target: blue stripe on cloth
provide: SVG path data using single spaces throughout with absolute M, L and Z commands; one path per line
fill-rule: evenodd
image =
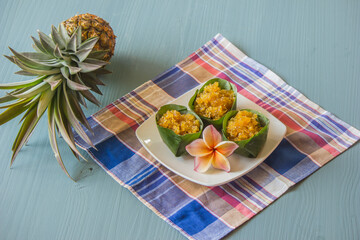
M 320 115 L 318 111 L 309 106 L 300 100 L 299 99 L 300 92 L 289 86 L 285 84 L 281 86 L 276 85 L 274 82 L 269 80 L 261 73 L 249 66 L 254 60 L 249 58 L 245 58 L 244 62 L 239 62 L 239 65 L 247 69 L 261 78 L 266 82 L 272 86 L 279 92 L 309 111 L 319 115 L 317 119 L 312 119 L 308 114 L 304 114 L 303 112 L 296 109 L 288 105 L 286 106 L 291 109 L 295 112 L 305 118 L 309 121 L 312 121 L 317 128 L 323 132 L 330 135 L 334 138 L 341 133 L 347 133 L 350 137 L 355 139 L 356 137 L 354 134 L 348 131 L 348 128 L 346 128 L 337 121 L 334 120 L 334 116 L 330 117 L 328 115 L 328 111 Z M 347 147 L 351 145 L 343 142 L 341 139 L 340 141 Z M 285 90 L 284 87 L 288 87 L 288 90 Z M 321 127 L 318 121 L 323 124 Z M 336 129 L 329 129 L 330 126 Z M 256 66 L 256 62 L 251 64 Z M 284 96 L 281 97 L 285 100 Z M 325 119 L 328 123 L 324 122 Z M 270 98 L 273 95 L 269 95 Z M 291 89 L 293 91 L 290 93 Z
M 172 75 L 178 71 L 180 71 L 180 69 L 178 67 L 174 66 L 170 68 L 164 72 L 154 78 L 153 82 L 156 83 L 162 81 L 162 80 L 167 78 Z
M 90 117 L 87 119 L 92 129 L 94 134 L 90 133 L 89 132 L 84 126 L 83 128 L 84 130 L 87 134 L 95 146 L 106 139 L 112 136 L 113 136 L 113 134 L 106 130 L 100 125 L 91 117 Z M 75 131 L 73 131 L 75 140 L 77 144 L 86 149 L 90 149 L 92 147 L 86 143 Z
M 234 56 L 221 46 L 221 45 L 215 38 L 212 43 L 217 47 L 240 66 L 248 70 L 252 73 L 266 82 L 278 90 L 283 94 L 298 103 L 311 112 L 318 114 L 317 110 L 315 110 L 306 104 L 305 104 L 291 93 L 282 88 L 285 86 L 280 86 L 276 85 L 273 81 L 269 80 L 265 75 L 268 70 L 268 68 L 258 63 L 254 60 L 248 57 L 241 61 L 235 58 Z M 326 128 L 322 127 L 317 129 L 325 133 L 330 135 L 334 138 L 341 133 L 346 133 L 350 137 L 357 140 L 357 136 L 356 136 L 347 129 L 349 128 L 342 125 L 337 118 L 332 117 L 328 116 L 328 112 L 325 112 L 325 114 L 321 114 L 317 119 L 313 119 L 314 122 L 317 123 L 316 127 L 320 126 L 317 120 L 319 120 Z M 335 127 L 338 132 L 334 132 L 334 130 L 327 130 L 329 126 L 320 119 L 323 118 L 334 127 Z M 297 109 L 291 109 L 301 115 L 310 121 L 311 119 L 308 115 L 296 110 Z M 351 143 L 347 143 L 340 138 L 337 140 L 346 147 L 353 145 Z M 289 88 L 293 89 L 296 95 L 300 94 L 298 91 L 291 87 Z M 219 59 L 213 55 L 212 58 Z M 225 66 L 230 66 L 227 64 L 225 63 Z M 221 36 L 219 40 L 224 37 Z M 273 95 L 267 95 L 270 97 Z M 285 82 L 286 87 L 287 86 Z
M 277 88 L 277 90 L 281 90 L 280 92 L 287 96 L 292 100 L 294 100 L 305 108 L 314 113 L 314 109 L 313 109 L 299 100 L 298 98 L 291 97 L 289 97 L 294 95 L 284 89 L 280 86 L 278 86 L 264 76 L 268 70 L 267 68 L 261 65 L 254 60 L 250 58 L 245 58 L 241 63 L 238 59 L 237 61 L 241 66 L 249 70 L 268 83 Z M 339 132 L 345 132 L 351 137 L 355 139 L 356 137 L 353 133 L 349 132 L 347 128 L 339 123 L 340 122 L 333 120 L 335 119 L 333 115 L 331 113 L 332 117 L 328 116 L 330 114 L 329 112 L 325 112 L 325 114 L 320 115 L 325 118 L 328 122 L 332 123 L 333 125 L 337 127 Z M 300 93 L 296 90 L 294 88 L 290 87 L 290 89 L 293 89 L 296 94 L 299 95 Z M 232 55 L 226 51 L 223 52 L 230 56 Z
M 154 172 L 157 169 L 154 166 L 149 164 L 150 165 L 138 173 L 134 175 L 133 173 L 132 175 L 133 177 L 125 183 L 128 185 L 134 185 L 141 181 L 144 177 L 145 178 Z
M 242 178 L 252 185 L 256 190 L 261 192 L 269 198 L 273 200 L 274 200 L 277 198 L 274 196 L 257 183 L 249 177 L 246 175 L 245 174 Z
M 135 91 L 132 91 L 128 94 L 134 97 L 138 100 L 143 104 L 153 110 L 154 112 L 157 111 L 157 108 L 138 95 Z
M 132 185 L 139 181 L 141 181 L 143 177 L 150 175 L 152 170 L 153 171 L 157 169 L 154 167 L 140 156 L 136 154 L 135 153 L 132 157 L 127 160 L 123 161 L 115 166 L 110 170 L 113 174 L 123 182 L 128 185 Z M 144 172 L 145 169 L 148 169 L 145 176 L 145 174 L 141 174 L 139 173 Z M 103 159 L 99 159 L 100 162 Z M 135 178 L 139 176 L 139 179 Z
M 233 230 L 233 228 L 231 228 L 219 220 L 217 220 L 209 225 L 204 229 L 196 234 L 192 236 L 195 239 L 205 239 L 203 240 L 212 239 L 219 239 L 223 237 Z
M 318 165 L 314 164 L 314 163 L 308 156 L 301 161 L 284 174 L 284 178 L 285 177 L 289 179 L 296 183 L 302 180 L 320 168 Z
M 147 193 L 140 196 L 147 201 L 147 202 L 153 206 L 164 216 L 168 218 L 176 212 L 181 211 L 181 208 L 194 200 L 186 194 L 176 185 L 172 181 L 166 180 L 168 181 L 164 181 L 151 191 L 145 192 Z
M 143 195 L 152 190 L 162 183 L 164 181 L 167 179 L 160 171 L 156 171 L 145 179 L 137 184 L 133 186 L 133 188 L 139 195 Z
M 340 132 L 344 132 L 349 136 L 354 139 L 358 139 L 358 136 L 349 131 L 349 126 L 346 127 L 341 124 L 339 119 L 329 112 L 325 112 L 325 113 L 320 116 L 322 116 L 330 122 L 331 122 L 342 131 Z M 337 119 L 337 121 L 334 121 L 334 119 Z
M 160 173 L 160 175 L 156 180 L 151 183 L 151 185 L 147 185 L 147 187 L 142 189 L 139 191 L 138 192 L 139 195 L 144 196 L 144 195 L 153 192 L 156 188 L 156 190 L 165 183 L 169 182 L 165 180 L 167 180 L 167 177 L 164 175 Z M 154 173 L 153 175 L 155 175 Z
M 218 39 L 213 39 L 212 42 L 214 46 L 204 47 L 203 46 L 203 51 L 207 53 L 211 58 L 215 59 L 223 65 L 229 68 L 230 66 L 228 63 L 221 59 L 211 52 L 211 49 L 215 46 L 219 48 L 219 50 L 223 52 L 230 58 L 236 62 L 240 66 L 248 70 L 253 74 L 262 79 L 266 82 L 271 85 L 275 88 L 279 89 L 281 88 L 264 76 L 268 70 L 266 67 L 261 65 L 251 58 L 247 58 L 242 62 L 238 59 L 237 59 L 222 46 L 219 42 L 223 37 L 222 36 Z M 315 124 L 313 125 L 319 128 L 317 129 L 329 135 L 334 138 L 339 134 L 332 130 L 328 130 L 328 126 L 320 120 L 320 117 L 317 119 L 312 119 Z M 348 129 L 343 126 L 338 122 L 324 114 L 319 116 L 322 116 L 330 123 L 337 128 L 338 131 L 342 133 L 346 132 L 351 138 L 357 139 L 355 135 L 348 131 Z M 301 102 L 298 98 L 290 97 L 293 101 L 294 100 L 308 110 L 315 113 L 316 111 L 309 106 Z M 310 121 L 311 119 L 308 115 L 304 114 L 300 111 L 296 111 L 296 109 L 292 109 L 296 112 L 306 118 Z M 338 141 L 346 147 L 350 147 L 351 143 L 347 143 L 339 138 Z M 282 88 L 282 93 L 288 97 L 293 95 L 283 89 Z M 269 93 L 266 95 L 270 98 L 274 98 L 274 95 Z M 255 86 L 254 81 L 251 82 L 247 81 L 249 78 L 245 79 L 245 80 Z M 275 101 L 279 102 L 278 97 Z M 268 92 L 261 89 L 262 92 Z M 318 121 L 324 125 L 321 126 Z M 233 71 L 233 67 L 229 69 Z M 244 73 L 241 74 L 244 76 Z
M 248 192 L 245 188 L 244 189 L 240 183 L 239 185 L 237 181 L 233 181 L 229 183 L 231 185 L 237 189 L 238 191 L 244 195 L 245 195 L 244 199 L 249 199 L 257 204 L 259 207 L 264 208 L 267 206 L 259 200 L 252 192 Z M 221 189 L 228 194 L 229 194 L 227 190 L 223 188 Z M 236 197 L 234 196 L 233 196 L 234 198 Z M 241 199 L 238 200 L 241 201 Z M 236 198 L 238 199 L 237 196 Z
M 255 82 L 259 77 L 271 85 L 275 88 L 279 87 L 271 81 L 264 77 L 264 75 L 258 71 L 250 67 L 242 62 L 237 62 L 239 66 L 230 65 L 229 63 L 222 59 L 218 57 L 211 51 L 211 46 L 209 47 L 204 47 L 203 51 L 213 59 L 220 63 L 221 65 L 225 66 L 228 70 L 234 74 L 246 83 L 255 87 L 270 99 L 274 100 L 278 105 L 285 106 L 313 123 L 311 126 L 316 128 L 326 134 L 333 138 L 337 135 L 332 131 L 328 130 L 326 123 L 320 122 L 319 124 L 320 119 L 313 119 L 309 116 L 301 111 L 295 109 L 288 105 L 285 98 L 277 96 L 260 85 Z M 300 104 L 305 108 L 313 112 L 316 111 L 304 104 Z M 350 146 L 347 144 L 341 139 L 337 140 L 345 146 Z M 217 41 L 217 47 L 222 51 L 227 51 L 219 45 Z M 252 71 L 246 72 L 243 68 L 247 69 Z M 259 99 L 258 103 L 264 101 L 261 99 Z M 293 100 L 297 100 L 295 97 Z
M 114 136 L 96 145 L 97 149 L 97 150 L 91 148 L 90 151 L 106 168 L 110 170 L 117 165 L 126 160 L 132 157 L 135 153 L 128 148 L 117 139 L 116 136 Z
M 140 115 L 142 119 L 139 120 L 144 120 L 150 117 L 152 113 L 146 112 L 142 109 L 134 106 L 133 103 L 132 103 L 124 97 L 123 97 L 118 100 L 120 100 L 122 104 L 126 105 L 126 106 L 134 111 L 139 115 Z
M 257 181 L 261 181 L 261 187 L 263 187 L 263 188 L 272 183 L 275 179 L 277 175 L 278 174 L 273 174 L 271 173 L 267 170 L 262 167 L 263 165 L 260 164 L 259 166 L 247 174 L 245 176 L 256 179 L 258 176 L 262 176 L 262 178 Z M 234 181 L 238 181 L 242 178 L 234 180 Z M 242 179 L 244 177 L 243 175 Z M 237 183 L 240 184 L 242 183 Z
M 178 211 L 168 218 L 171 221 L 177 225 L 184 230 L 187 234 L 191 235 L 197 234 L 209 225 L 218 219 L 209 212 L 201 205 L 197 201 L 193 200 Z M 211 238 L 212 240 L 212 236 L 208 236 Z
M 306 158 L 306 155 L 305 155 L 301 153 L 296 149 L 284 138 L 277 148 L 274 151 L 264 162 L 269 166 L 273 168 L 274 170 L 283 175 L 301 161 Z M 295 179 L 289 179 L 292 181 Z
M 265 95 L 268 99 L 272 99 L 277 104 L 284 106 L 306 119 L 311 123 L 310 127 L 320 131 L 328 135 L 333 138 L 337 137 L 336 136 L 335 132 L 329 128 L 328 123 L 324 122 L 319 118 L 312 118 L 305 113 L 297 109 L 290 106 L 284 97 L 279 97 L 271 92 L 267 90 L 259 84 L 256 83 L 256 78 L 252 75 L 250 75 L 238 67 L 232 67 L 224 61 L 220 59 L 210 52 L 208 53 L 213 59 L 217 59 L 222 65 L 226 66 L 229 70 L 238 77 L 246 82 L 246 83 L 255 87 Z M 343 139 L 338 139 L 339 144 L 340 143 L 347 148 L 351 144 L 347 144 Z M 302 106 L 310 111 L 314 112 L 316 111 L 304 104 L 301 104 Z M 260 98 L 256 103 L 264 102 Z M 319 136 L 325 138 L 321 134 Z M 270 80 L 268 83 L 272 83 Z M 326 139 L 323 140 L 327 142 Z M 293 100 L 295 99 L 297 98 L 293 98 Z M 272 86 L 275 87 L 276 85 Z
M 166 77 L 162 76 L 160 77 L 162 78 L 155 79 L 153 82 L 161 88 L 168 94 L 173 97 L 176 98 L 180 96 L 186 92 L 200 84 L 189 75 L 182 71 L 177 67 L 174 68 L 174 69 L 166 74 L 165 73 Z
M 139 191 L 137 192 L 141 193 L 141 196 L 149 202 L 156 200 L 156 198 L 163 194 L 164 194 L 170 189 L 175 186 L 173 182 L 169 180 L 167 176 L 165 175 L 161 176 L 160 174 L 161 177 L 151 183 L 151 185 L 147 185 L 147 188 L 149 188 L 149 191 L 148 189 Z

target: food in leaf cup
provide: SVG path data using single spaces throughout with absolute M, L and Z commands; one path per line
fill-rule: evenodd
M 231 83 L 226 80 L 218 78 L 215 78 L 208 81 L 199 89 L 195 93 L 192 97 L 189 102 L 189 108 L 197 114 L 206 123 L 212 125 L 219 130 L 221 129 L 223 120 L 226 113 L 231 110 L 235 110 L 236 106 L 237 92 L 235 85 Z
M 234 152 L 247 157 L 253 158 L 257 157 L 257 156 L 263 147 L 266 141 L 268 132 L 269 120 L 262 114 L 254 110 L 248 109 L 243 109 L 241 110 L 236 110 L 228 112 L 224 117 L 223 126 L 222 132 L 223 136 L 226 140 L 233 141 L 239 146 Z
M 187 145 L 194 140 L 200 137 L 203 129 L 203 122 L 196 114 L 189 110 L 184 106 L 173 104 L 169 104 L 161 107 L 156 115 L 156 124 L 161 137 L 165 144 L 166 144 L 176 157 L 180 156 L 186 152 L 185 147 Z

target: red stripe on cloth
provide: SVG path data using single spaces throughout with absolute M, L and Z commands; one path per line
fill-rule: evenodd
M 261 101 L 261 100 L 251 93 L 244 89 L 239 92 L 239 93 L 256 103 L 267 110 L 287 126 L 296 131 L 301 132 L 307 135 L 312 139 L 313 139 L 316 144 L 330 153 L 331 155 L 336 156 L 340 153 L 339 151 L 329 145 L 323 138 L 316 134 L 306 129 L 297 123 L 287 115 L 281 111 L 273 107 L 268 104 Z
M 306 102 L 301 101 L 301 103 L 311 109 L 311 111 L 312 111 L 318 114 L 323 114 L 315 108 L 314 108 L 308 104 L 304 103 Z M 225 51 L 229 54 L 234 58 L 238 59 L 239 61 L 240 62 L 244 64 L 248 67 L 255 71 L 258 71 L 252 67 L 244 62 L 241 62 L 234 54 L 229 51 Z M 276 83 L 271 79 L 267 77 L 266 76 L 265 74 L 261 73 L 262 77 L 268 80 L 268 81 L 272 82 L 278 86 L 280 86 Z M 348 128 L 342 124 L 338 122 L 335 124 L 337 124 L 343 127 L 344 128 Z M 223 49 L 226 49 L 226 47 L 219 42 L 217 43 L 221 46 L 222 46 Z M 332 126 L 332 122 L 331 121 L 326 121 L 329 122 Z M 216 47 L 215 45 L 214 47 Z
M 324 146 L 323 149 L 324 149 L 329 152 L 329 153 L 335 157 L 339 155 L 341 152 L 334 150 L 334 148 L 333 148 L 328 144 Z
M 249 219 L 255 215 L 252 211 L 243 204 L 237 200 L 229 194 L 227 194 L 224 190 L 219 187 L 214 187 L 210 189 L 212 191 L 233 207 L 243 215 Z
M 122 121 L 129 125 L 134 131 L 136 130 L 139 125 L 135 121 L 124 114 L 117 108 L 112 104 L 109 105 L 105 107 L 118 118 Z
M 285 114 L 281 112 L 282 113 L 277 116 L 281 115 L 280 120 L 285 124 L 296 131 L 301 131 L 307 135 L 311 138 L 322 148 L 323 148 L 331 154 L 335 156 L 339 154 L 339 151 L 327 144 L 327 142 L 319 136 L 305 129 Z M 238 87 L 237 88 L 238 92 L 252 101 L 258 104 L 261 103 L 261 107 L 263 107 L 271 113 L 276 112 L 280 112 L 280 111 L 268 104 L 264 102 L 254 94 L 241 87 L 237 84 L 234 85 Z M 201 66 L 210 73 L 221 78 L 228 80 L 234 83 L 226 74 L 216 69 L 209 64 L 205 61 L 201 59 L 198 55 L 194 55 L 190 57 L 195 63 Z
M 237 84 L 230 78 L 225 74 L 224 73 L 217 70 L 213 68 L 206 62 L 201 59 L 198 55 L 194 54 L 193 54 L 189 56 L 195 63 L 199 65 L 204 67 L 204 69 L 205 69 L 213 75 L 220 78 L 225 79 L 232 83 L 236 86 L 238 92 L 243 89 L 242 87 Z

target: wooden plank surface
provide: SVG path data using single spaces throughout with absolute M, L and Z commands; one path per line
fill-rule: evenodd
M 0 5 L 0 21 L 2 28 L 0 38 L 0 53 L 10 54 L 7 45 L 19 51 L 31 51 L 31 35 L 36 35 L 37 28 L 49 34 L 51 24 L 55 25 L 77 13 L 94 13 L 109 21 L 118 37 L 115 54 L 109 68 L 113 73 L 105 78 L 107 86 L 100 88 L 105 95 L 98 97 L 104 106 L 183 59 L 219 32 L 250 56 L 280 75 L 284 80 L 321 106 L 355 127 L 360 128 L 359 80 L 360 52 L 360 1 L 352 0 L 290 1 L 283 0 L 261 1 L 230 0 L 226 1 L 185 0 L 127 1 L 123 0 L 83 1 L 65 0 L 59 1 L 1 0 Z M 80 179 L 75 183 L 68 179 L 57 164 L 48 142 L 46 121 L 41 121 L 29 143 L 20 153 L 11 170 L 9 166 L 12 142 L 19 127 L 17 120 L 0 127 L 0 239 L 19 240 L 34 239 L 184 239 L 184 237 L 149 210 L 128 191 L 121 187 L 94 163 L 81 164 L 76 161 L 61 140 L 60 147 L 63 151 L 63 157 L 71 173 Z M 298 185 L 253 219 L 229 235 L 226 239 L 360 239 L 360 174 L 359 143 Z M 25 79 L 13 74 L 18 68 L 3 57 L 0 61 L 0 83 Z M 98 111 L 98 107 L 90 105 L 86 112 L 90 114 Z

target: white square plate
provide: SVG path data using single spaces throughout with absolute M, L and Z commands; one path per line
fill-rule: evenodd
M 173 172 L 189 180 L 202 185 L 209 186 L 216 186 L 224 184 L 238 178 L 252 170 L 265 160 L 275 149 L 284 137 L 286 130 L 286 126 L 280 121 L 264 109 L 259 106 L 245 97 L 237 93 L 237 109 L 244 109 L 246 108 L 253 109 L 265 115 L 270 121 L 267 139 L 263 148 L 257 158 L 248 158 L 234 153 L 228 158 L 230 163 L 231 169 L 229 173 L 217 169 L 211 168 L 205 173 L 199 173 L 194 170 L 194 157 L 193 157 L 186 153 L 179 157 L 175 157 L 162 140 L 159 133 L 156 125 L 155 114 L 148 119 L 140 126 L 136 129 L 136 135 L 139 140 L 147 151 L 159 162 Z M 201 85 L 184 94 L 170 103 L 186 106 L 188 109 L 188 102 L 197 89 L 201 88 Z

